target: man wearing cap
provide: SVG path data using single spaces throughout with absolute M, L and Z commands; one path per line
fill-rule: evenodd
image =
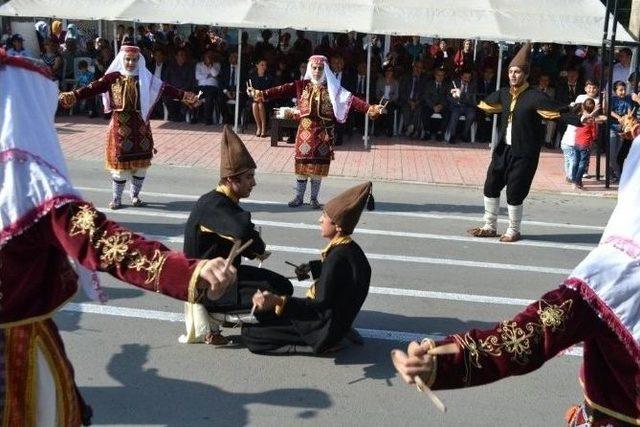
M 559 353 L 583 341 L 583 363 L 579 376 L 584 396 L 584 404 L 570 408 L 565 415 L 568 425 L 574 427 L 627 426 L 640 424 L 640 282 L 640 208 L 640 126 L 634 118 L 628 117 L 623 124 L 624 137 L 635 137 L 627 161 L 631 167 L 624 169 L 621 177 L 617 204 L 604 231 L 599 245 L 581 262 L 558 288 L 547 293 L 510 320 L 505 320 L 489 330 L 472 330 L 449 336 L 437 342 L 425 340 L 420 344 L 415 342 L 409 345 L 408 355 L 398 350 L 394 352 L 394 362 L 403 379 L 412 384 L 418 375 L 431 389 L 450 389 L 482 385 L 508 377 L 532 372 Z M 448 345 L 454 349 L 446 355 L 433 356 L 427 353 L 431 347 Z M 514 425 L 523 421 L 514 420 Z
M 138 47 L 124 44 L 118 54 L 105 73 L 103 77 L 85 87 L 59 94 L 60 104 L 65 108 L 71 108 L 76 101 L 102 94 L 105 112 L 113 112 L 107 133 L 106 160 L 106 167 L 110 172 L 112 179 L 113 196 L 109 206 L 112 210 L 122 208 L 122 195 L 127 179 L 131 179 L 130 195 L 133 206 L 139 206 L 143 204 L 139 196 L 147 171 L 154 153 L 153 141 L 149 123 L 150 116 L 156 103 L 162 96 L 180 100 L 190 107 L 195 107 L 198 103 L 196 94 L 178 89 L 164 83 L 148 70 Z
M 371 274 L 371 269 L 365 254 L 351 236 L 363 210 L 369 199 L 372 183 L 368 182 L 349 189 L 328 202 L 319 221 L 322 236 L 330 242 L 321 254 L 321 260 L 299 266 L 296 271 L 299 277 L 311 272 L 315 281 L 308 290 L 305 298 L 290 297 L 265 291 L 256 293 L 253 298 L 259 323 L 242 327 L 242 339 L 251 352 L 265 354 L 287 354 L 296 353 L 319 354 L 336 350 L 343 338 L 350 338 L 353 333 L 352 325 L 368 294 Z
M 501 89 L 489 95 L 477 106 L 486 113 L 502 114 L 501 127 L 497 144 L 493 149 L 491 162 L 488 169 L 484 187 L 485 224 L 467 231 L 475 237 L 497 237 L 497 223 L 501 190 L 506 187 L 509 225 L 505 233 L 500 236 L 500 242 L 515 242 L 521 239 L 521 224 L 524 200 L 527 196 L 536 171 L 542 144 L 544 140 L 543 129 L 540 124 L 540 117 L 549 120 L 560 118 L 560 111 L 567 106 L 556 102 L 540 91 L 529 86 L 527 81 L 529 70 L 530 43 L 525 43 L 512 60 L 508 70 L 510 87 Z
M 187 221 L 185 228 L 184 251 L 186 255 L 205 259 L 228 256 L 235 240 L 245 243 L 252 239 L 251 244 L 241 253 L 242 257 L 264 261 L 270 255 L 263 240 L 251 220 L 251 214 L 240 207 L 239 200 L 248 197 L 256 184 L 255 177 L 256 164 L 242 141 L 226 124 L 222 134 L 221 149 L 220 180 L 216 189 L 205 194 L 197 201 Z M 233 287 L 218 301 L 208 301 L 203 305 L 186 303 L 186 325 L 187 333 L 179 338 L 182 343 L 204 342 L 215 345 L 225 345 L 229 341 L 220 334 L 220 324 L 209 316 L 208 312 L 219 313 L 244 309 L 251 310 L 253 294 L 259 289 L 289 296 L 293 294 L 293 286 L 288 279 L 270 270 L 242 264 L 240 255 L 233 263 L 239 273 L 237 287 Z
M 304 79 L 296 81 L 262 91 L 248 86 L 247 93 L 257 102 L 284 98 L 288 99 L 297 98 L 297 108 L 283 108 L 284 117 L 299 121 L 295 146 L 295 157 L 296 191 L 294 199 L 289 202 L 290 207 L 302 206 L 308 179 L 311 186 L 311 208 L 322 209 L 318 196 L 322 178 L 328 175 L 331 161 L 334 156 L 335 135 L 336 123 L 344 124 L 350 111 L 355 110 L 366 114 L 375 119 L 385 108 L 380 105 L 370 105 L 341 86 L 335 75 L 330 68 L 326 56 L 314 55 L 309 58 Z

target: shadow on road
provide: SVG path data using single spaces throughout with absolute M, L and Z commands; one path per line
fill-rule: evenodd
M 201 426 L 218 426 L 233 427 L 246 425 L 250 422 L 248 405 L 258 404 L 301 409 L 296 417 L 305 419 L 314 418 L 319 410 L 326 409 L 332 406 L 331 397 L 326 393 L 317 389 L 305 388 L 295 388 L 275 389 L 264 392 L 250 393 L 230 393 L 217 387 L 191 381 L 162 377 L 156 369 L 150 369 L 143 367 L 147 363 L 150 346 L 138 344 L 126 344 L 121 347 L 122 351 L 112 357 L 107 367 L 108 374 L 122 385 L 110 387 L 82 387 L 81 392 L 86 401 L 93 406 L 95 416 L 93 421 L 97 424 L 132 425 L 160 425 L 174 427 Z

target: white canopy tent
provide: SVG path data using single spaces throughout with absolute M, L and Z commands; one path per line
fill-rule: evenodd
M 325 32 L 345 32 L 354 31 L 367 34 L 410 35 L 444 38 L 466 38 L 496 41 L 524 41 L 601 46 L 605 15 L 605 6 L 598 0 L 449 0 L 445 2 L 441 0 L 174 0 L 170 1 L 158 0 L 12 0 L 0 7 L 0 15 L 23 17 L 49 17 L 116 21 L 211 25 L 238 28 L 287 28 Z M 622 42 L 634 42 L 633 37 L 619 24 L 616 39 Z
M 466 38 L 499 41 L 525 41 L 589 45 L 596 46 L 601 45 L 605 11 L 604 5 L 598 0 L 449 0 L 445 2 L 441 0 L 175 0 L 171 1 L 157 0 L 56 0 L 12 0 L 0 7 L 0 15 L 27 17 L 54 17 L 70 19 L 97 19 L 113 21 L 135 21 L 182 24 L 197 24 L 244 28 L 289 28 L 314 31 L 335 32 L 355 31 L 370 34 L 412 35 L 447 38 Z M 617 28 L 618 40 L 629 42 L 634 40 L 623 27 Z

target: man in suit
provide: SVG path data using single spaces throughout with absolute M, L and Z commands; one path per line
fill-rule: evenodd
M 240 87 L 243 87 L 245 79 L 244 70 L 238 67 L 238 56 L 237 51 L 232 51 L 229 55 L 228 62 L 224 64 L 221 73 L 221 85 L 223 96 L 223 102 L 222 111 L 224 123 L 229 124 L 233 123 L 235 111 L 236 91 L 236 80 L 239 75 L 240 81 Z M 246 94 L 241 89 L 240 94 L 240 106 L 245 105 L 246 101 Z
M 554 88 L 550 86 L 550 76 L 543 72 L 540 76 L 538 84 L 538 90 L 544 93 L 551 98 L 555 99 L 556 92 Z M 553 136 L 554 136 L 557 124 L 555 121 L 549 120 L 542 120 L 542 123 L 545 129 L 545 136 L 544 141 L 546 146 L 553 146 Z
M 481 77 L 477 82 L 477 100 L 482 101 L 489 94 L 494 92 L 496 88 L 496 72 L 494 67 L 488 65 L 483 68 Z M 477 110 L 477 121 L 478 125 L 477 140 L 480 142 L 490 142 L 492 130 L 492 121 L 489 115 L 485 114 L 482 110 Z
M 348 72 L 345 68 L 344 59 L 341 54 L 334 54 L 330 59 L 331 70 L 335 75 L 338 82 L 342 87 L 353 93 L 353 89 L 355 85 L 353 74 Z M 342 123 L 336 123 L 335 132 L 336 130 L 336 145 L 342 145 L 345 131 L 346 129 L 346 125 Z
M 579 74 L 576 68 L 569 68 L 567 71 L 566 78 L 561 78 L 556 86 L 555 95 L 555 100 L 563 104 L 567 105 L 575 101 L 576 97 L 579 95 L 584 94 L 584 84 L 579 81 Z M 562 137 L 566 129 L 566 124 L 562 123 L 558 123 L 558 130 L 556 136 L 555 146 L 559 146 Z
M 455 142 L 456 132 L 458 121 L 462 115 L 465 117 L 465 122 L 463 136 L 464 142 L 470 142 L 471 138 L 470 133 L 471 127 L 475 120 L 476 116 L 476 109 L 477 87 L 475 83 L 472 79 L 472 71 L 468 70 L 464 70 L 458 80 L 451 89 L 448 95 L 448 100 L 451 112 L 445 136 L 445 143 L 452 144 Z
M 426 79 L 424 75 L 424 65 L 420 60 L 413 63 L 411 75 L 404 77 L 400 82 L 398 103 L 401 110 L 404 123 L 406 126 L 406 136 L 413 136 L 419 132 L 422 103 L 426 86 Z
M 447 102 L 447 95 L 451 87 L 444 82 L 445 72 L 443 68 L 439 68 L 434 71 L 434 80 L 427 83 L 425 90 L 423 102 L 423 123 L 427 131 L 424 137 L 425 140 L 429 139 L 435 134 L 437 140 L 442 142 L 448 121 L 450 112 Z M 439 124 L 435 126 L 431 117 L 435 112 L 441 116 Z
M 356 96 L 362 99 L 367 99 L 367 84 L 366 75 L 367 65 L 366 61 L 362 60 L 357 63 L 355 76 L 354 77 L 354 87 L 352 93 Z M 349 119 L 350 127 L 358 129 L 360 131 L 364 132 L 364 123 L 365 119 L 363 115 L 351 115 Z M 373 100 L 373 88 L 376 83 L 372 80 L 371 86 L 369 90 L 369 98 Z
M 166 68 L 166 83 L 179 89 L 196 92 L 197 84 L 195 77 L 195 69 L 193 64 L 188 61 L 188 51 L 184 48 L 178 48 L 175 53 L 174 61 L 168 64 Z M 184 121 L 186 109 L 182 106 L 185 104 L 177 100 L 167 99 L 165 101 L 169 114 L 168 120 L 173 121 Z
M 166 55 L 161 45 L 155 45 L 152 54 L 152 59 L 149 63 L 148 68 L 151 73 L 160 80 L 166 81 L 168 65 L 166 59 Z M 167 104 L 164 99 L 163 102 L 156 103 L 151 117 L 157 119 L 163 117 L 163 105 Z

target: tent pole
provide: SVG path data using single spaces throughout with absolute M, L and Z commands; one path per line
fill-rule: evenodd
M 475 64 L 477 57 L 477 51 L 478 39 L 475 39 L 474 41 L 474 45 L 473 58 Z
M 236 68 L 236 90 L 235 101 L 234 124 L 234 130 L 237 134 L 238 130 L 240 98 L 240 78 L 242 62 L 242 29 L 238 27 L 238 56 Z
M 374 36 L 370 34 L 369 38 L 370 38 L 367 48 L 367 63 L 366 86 L 366 102 L 369 103 L 370 101 L 370 81 L 371 67 L 372 45 Z M 365 120 L 364 133 L 363 137 L 365 150 L 369 148 L 369 117 L 365 112 Z
M 608 146 L 609 132 L 609 126 L 610 116 L 609 111 L 604 111 L 608 118 L 607 125 L 602 127 L 601 133 L 601 137 L 596 145 L 596 180 L 600 181 L 601 171 L 600 161 L 603 150 Z M 610 0 L 606 0 L 606 9 L 601 52 L 601 64 L 606 64 L 606 51 L 609 28 L 609 23 L 611 8 Z M 604 106 L 606 101 L 608 105 L 608 96 L 605 95 L 605 77 L 604 72 L 601 72 L 600 79 L 600 90 L 599 105 Z
M 113 42 L 114 52 L 114 56 L 118 54 L 117 32 L 117 25 L 115 21 L 112 22 L 113 26 Z
M 98 37 L 102 38 L 103 36 L 103 24 L 102 20 L 99 20 L 98 23 Z
M 613 66 L 616 37 L 616 33 L 618 22 L 617 18 L 618 8 L 618 0 L 614 0 L 612 26 L 611 38 L 608 55 L 609 72 L 607 78 L 608 83 L 607 86 L 607 100 L 611 99 L 611 95 L 613 92 Z M 605 130 L 605 175 L 605 188 L 610 188 L 611 177 L 610 166 L 611 161 L 610 156 L 610 133 Z M 606 114 L 610 123 L 612 119 L 610 114 L 611 110 L 611 102 L 607 102 Z
M 498 66 L 496 72 L 496 90 L 499 90 L 501 85 L 502 72 L 503 52 L 503 47 L 502 42 L 498 42 L 499 55 L 498 60 Z M 498 139 L 497 119 L 497 115 L 493 114 L 493 119 L 492 133 L 491 142 L 491 146 L 493 150 L 498 144 L 497 137 Z

